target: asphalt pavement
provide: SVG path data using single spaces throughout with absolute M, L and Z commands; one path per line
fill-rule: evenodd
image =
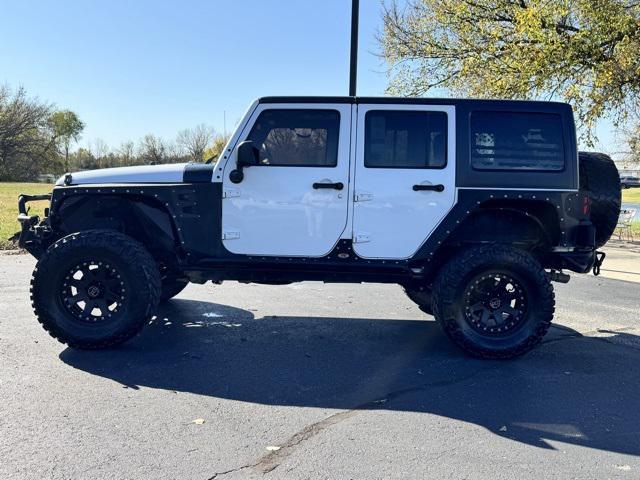
M 557 285 L 557 320 L 540 348 L 515 361 L 484 361 L 470 358 L 449 343 L 431 317 L 420 312 L 397 286 L 298 284 L 287 286 L 225 285 L 192 285 L 162 309 L 158 317 L 140 336 L 117 350 L 85 352 L 68 349 L 49 337 L 36 322 L 29 303 L 29 278 L 35 262 L 27 255 L 0 255 L 0 479 L 248 479 L 504 479 L 527 478 L 564 479 L 640 479 L 640 283 L 576 274 L 568 285 Z

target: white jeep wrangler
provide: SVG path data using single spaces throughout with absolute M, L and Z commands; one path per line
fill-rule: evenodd
M 610 238 L 620 209 L 620 180 L 613 162 L 602 154 L 578 154 L 572 111 L 567 104 L 539 102 L 338 97 L 270 97 L 254 102 L 215 164 L 181 164 L 108 169 L 66 174 L 54 187 L 44 220 L 27 215 L 27 202 L 43 197 L 23 195 L 19 200 L 22 246 L 39 259 L 32 280 L 32 302 L 38 320 L 53 337 L 72 347 L 90 349 L 110 347 L 130 339 L 151 319 L 160 303 L 173 297 L 189 283 L 233 281 L 277 284 L 311 280 L 330 282 L 376 282 L 400 284 L 425 313 L 433 314 L 456 344 L 477 357 L 504 358 L 520 355 L 539 343 L 552 321 L 555 302 L 551 281 L 569 281 L 563 269 L 583 273 L 599 268 L 603 256 L 595 250 Z

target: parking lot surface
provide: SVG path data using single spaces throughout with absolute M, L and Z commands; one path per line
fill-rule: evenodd
M 555 324 L 540 347 L 516 361 L 484 361 L 470 358 L 450 344 L 432 318 L 420 312 L 397 286 L 298 284 L 287 286 L 225 285 L 193 285 L 163 307 L 157 319 L 135 339 L 119 349 L 95 352 L 69 350 L 49 337 L 36 322 L 29 303 L 29 278 L 35 261 L 26 255 L 0 255 L 0 479 L 138 479 L 233 479 L 256 478 L 293 479 L 512 479 L 516 478 L 577 479 L 640 479 L 640 284 L 628 281 L 574 275 L 569 285 L 556 285 L 557 311 Z

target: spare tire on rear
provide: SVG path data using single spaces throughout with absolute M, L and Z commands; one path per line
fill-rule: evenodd
M 596 247 L 601 247 L 607 242 L 613 233 L 617 224 L 621 206 L 621 186 L 619 174 L 614 162 L 608 155 L 592 152 L 579 152 L 580 191 L 588 193 L 590 201 L 590 219 L 596 230 Z

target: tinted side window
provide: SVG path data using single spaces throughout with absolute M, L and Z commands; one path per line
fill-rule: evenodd
M 447 129 L 447 114 L 442 112 L 389 111 L 368 111 L 365 118 L 365 145 L 364 166 L 371 168 L 442 168 L 446 165 Z
M 302 166 L 333 167 L 337 166 L 338 144 L 340 117 L 339 112 L 332 110 L 311 110 L 277 109 L 264 111 L 260 114 L 247 139 L 252 141 L 259 150 L 260 154 L 260 164 L 268 166 Z
M 493 112 L 474 112 L 471 116 L 471 161 L 474 169 L 483 170 L 522 170 L 555 171 L 563 170 L 565 165 L 562 120 L 560 115 L 539 113 Z

